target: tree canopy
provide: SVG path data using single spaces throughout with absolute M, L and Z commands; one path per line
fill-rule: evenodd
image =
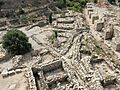
M 32 44 L 28 43 L 28 38 L 22 31 L 16 30 L 11 30 L 7 32 L 3 37 L 3 43 L 2 44 L 4 49 L 6 49 L 8 53 L 14 54 L 17 55 L 21 55 L 26 53 L 30 51 L 31 49 L 31 45 Z

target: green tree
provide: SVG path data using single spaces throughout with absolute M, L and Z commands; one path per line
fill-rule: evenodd
M 79 3 L 80 1 L 80 5 L 83 9 L 88 1 L 86 0 L 80 0 Z
M 28 38 L 22 31 L 16 30 L 12 30 L 8 31 L 3 37 L 3 41 L 2 44 L 4 49 L 6 49 L 8 53 L 14 54 L 17 55 L 21 55 L 26 53 L 30 51 L 31 49 L 32 48 L 30 43 L 28 43 Z

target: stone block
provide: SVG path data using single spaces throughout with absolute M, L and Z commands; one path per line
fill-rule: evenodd
M 16 69 L 15 72 L 17 73 L 21 73 L 23 71 L 20 69 Z
M 120 44 L 116 44 L 116 48 L 115 49 L 116 51 L 120 51 Z
M 87 5 L 87 8 L 92 8 L 94 5 L 94 3 L 87 3 L 86 7 Z
M 14 72 L 16 71 L 12 70 L 7 73 L 10 75 L 14 75 L 16 73 Z
M 74 18 L 68 17 L 66 18 L 59 18 L 57 19 L 57 23 L 73 23 L 74 22 Z
M 8 75 L 8 71 L 7 70 L 3 70 L 1 74 L 3 77 L 7 77 Z
M 91 8 L 88 8 L 87 11 L 87 15 L 89 15 L 89 13 L 95 11 Z
M 109 29 L 105 31 L 104 39 L 106 40 L 114 38 L 113 37 L 113 30 Z
M 101 31 L 104 26 L 104 22 L 96 20 L 95 23 L 95 30 L 97 31 Z
M 91 19 L 92 24 L 94 24 L 95 20 L 98 20 L 99 18 L 99 16 L 95 14 L 92 14 Z
M 91 16 L 96 13 L 93 12 L 89 12 L 89 17 L 91 20 Z

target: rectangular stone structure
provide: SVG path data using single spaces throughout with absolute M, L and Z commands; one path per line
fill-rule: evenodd
M 62 61 L 54 61 L 56 62 L 52 62 L 43 66 L 42 67 L 43 72 L 48 72 L 55 69 L 60 68 L 58 67 L 62 68 Z
M 101 31 L 104 26 L 104 22 L 100 21 L 101 20 L 96 20 L 95 23 L 95 30 L 97 31 Z
M 113 27 L 114 31 L 114 36 L 116 37 L 120 37 L 120 26 L 115 26 Z
M 95 14 L 92 14 L 91 19 L 91 23 L 94 24 L 95 20 L 98 20 L 99 18 L 99 16 Z
M 89 12 L 89 17 L 91 20 L 91 16 L 96 13 L 93 12 Z
M 89 14 L 89 13 L 94 11 L 93 8 L 88 8 L 87 10 L 87 14 Z
M 86 7 L 87 5 L 87 8 L 92 8 L 94 5 L 94 3 L 87 3 Z
M 113 29 L 111 30 L 112 29 L 107 29 L 105 32 L 104 39 L 106 40 L 114 38 L 113 37 Z

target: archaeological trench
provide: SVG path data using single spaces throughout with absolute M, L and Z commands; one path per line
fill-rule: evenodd
M 25 33 L 29 37 L 29 41 L 32 45 L 33 50 L 29 53 L 22 55 L 11 56 L 3 49 L 0 43 L 0 90 L 120 90 L 120 52 L 119 54 L 120 48 L 120 14 L 120 10 L 116 6 L 114 10 L 109 4 L 109 7 L 104 4 L 100 6 L 93 3 L 87 3 L 85 10 L 81 13 L 70 10 L 59 10 L 55 5 L 51 3 L 52 0 L 41 0 L 40 4 L 45 6 L 30 8 L 25 7 L 26 15 L 31 16 L 33 15 L 37 17 L 34 21 L 34 25 L 32 21 L 26 24 L 19 21 L 21 17 L 18 17 L 13 14 L 14 10 L 10 7 L 8 2 L 4 8 L 1 14 L 8 15 L 8 10 L 11 17 L 5 18 L 0 19 L 0 42 L 2 42 L 2 37 L 6 32 L 12 28 L 17 28 Z M 48 24 L 47 16 L 52 10 L 53 14 L 53 20 L 52 24 Z M 53 34 L 53 32 L 57 32 L 58 36 L 52 44 L 50 38 Z M 18 7 L 19 0 L 16 0 L 13 6 L 16 8 Z M 31 3 L 36 4 L 30 0 L 25 1 L 30 3 L 26 4 L 28 5 Z M 34 1 L 38 3 L 37 0 Z M 14 2 L 15 0 L 11 0 Z M 45 2 L 50 2 L 48 3 Z M 17 9 L 16 12 L 17 14 Z

